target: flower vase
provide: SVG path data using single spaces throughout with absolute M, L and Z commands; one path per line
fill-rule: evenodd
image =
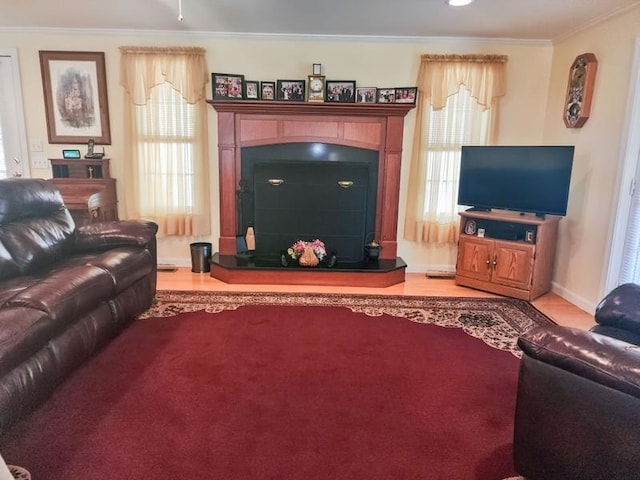
M 319 260 L 315 253 L 314 253 L 313 249 L 311 245 L 306 245 L 302 254 L 298 260 L 299 265 L 305 267 L 315 267 L 319 264 Z

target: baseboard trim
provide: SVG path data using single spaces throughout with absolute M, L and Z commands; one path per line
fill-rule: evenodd
M 554 282 L 552 282 L 552 286 L 551 291 L 581 309 L 589 313 L 594 314 L 597 305 L 591 302 Z

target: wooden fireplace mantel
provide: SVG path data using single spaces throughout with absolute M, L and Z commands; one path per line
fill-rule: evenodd
M 415 105 L 409 104 L 324 103 L 269 101 L 213 101 L 208 101 L 218 113 L 219 184 L 220 204 L 220 228 L 219 249 L 220 255 L 232 255 L 236 253 L 237 217 L 236 212 L 236 194 L 241 176 L 241 151 L 242 147 L 297 142 L 321 142 L 372 149 L 379 152 L 376 222 L 375 238 L 383 245 L 380 258 L 395 259 L 397 254 L 397 229 L 401 160 L 404 117 Z
M 323 102 L 319 103 L 305 102 L 275 101 L 219 101 L 207 100 L 217 112 L 228 112 L 248 114 L 293 115 L 338 115 L 361 116 L 399 116 L 404 117 L 414 106 L 413 104 L 355 103 Z

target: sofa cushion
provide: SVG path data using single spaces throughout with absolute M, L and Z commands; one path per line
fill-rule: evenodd
M 40 276 L 30 275 L 24 275 L 0 281 L 0 308 L 4 307 L 8 301 L 16 295 L 35 283 L 39 280 Z
M 77 321 L 81 316 L 94 309 L 97 305 L 110 299 L 114 292 L 112 277 L 103 269 L 93 266 L 77 266 L 62 270 L 58 270 L 43 278 L 6 301 L 6 306 L 32 308 L 47 313 L 56 328 L 61 329 Z
M 50 330 L 47 325 L 47 314 L 38 310 L 22 307 L 0 308 L 0 377 L 7 373 L 8 371 L 34 354 L 47 343 L 50 337 Z
M 75 224 L 69 212 L 65 207 L 60 191 L 50 182 L 40 179 L 9 179 L 3 181 L 0 191 L 0 280 L 30 273 L 43 269 L 68 255 L 74 245 Z
M 603 298 L 596 308 L 595 317 L 596 322 L 600 325 L 624 329 L 640 334 L 640 285 L 632 283 L 626 283 L 615 288 Z
M 87 264 L 104 269 L 112 277 L 114 288 L 114 292 L 118 293 L 124 290 L 143 277 L 149 274 L 154 269 L 154 261 L 149 251 L 136 247 L 120 247 L 98 254 L 94 254 Z

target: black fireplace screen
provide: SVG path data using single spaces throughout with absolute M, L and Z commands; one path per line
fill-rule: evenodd
M 238 223 L 241 235 L 250 226 L 254 227 L 256 243 L 256 258 L 268 260 L 279 258 L 282 252 L 297 240 L 312 240 L 318 238 L 324 242 L 328 252 L 333 252 L 340 263 L 360 263 L 364 256 L 364 244 L 374 239 L 377 181 L 378 152 L 366 149 L 327 144 L 309 143 L 294 143 L 242 148 L 242 174 L 241 187 L 238 192 Z

